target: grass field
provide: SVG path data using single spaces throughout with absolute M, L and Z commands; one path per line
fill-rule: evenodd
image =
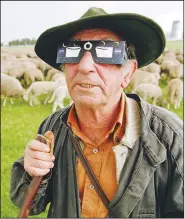
M 175 41 L 167 41 L 166 44 L 166 48 L 170 49 L 171 50 L 182 49 L 183 51 L 183 41 L 179 40 Z
M 1 217 L 6 218 L 17 217 L 18 212 L 18 208 L 13 205 L 10 200 L 10 183 L 11 167 L 14 161 L 18 158 L 22 156 L 26 145 L 29 140 L 35 138 L 36 133 L 40 123 L 46 117 L 50 114 L 52 109 L 52 105 L 46 105 L 46 106 L 42 104 L 38 106 L 30 107 L 27 102 L 24 102 L 21 98 L 15 101 L 14 105 L 11 105 L 8 101 L 6 107 L 2 107 L 3 97 L 1 100 L 1 165 Z M 183 120 L 183 103 L 182 101 L 180 109 L 176 110 L 172 108 L 170 110 L 177 114 Z M 166 81 L 161 81 L 160 84 L 163 90 L 164 96 L 166 96 Z M 177 45 L 174 41 L 173 44 L 169 44 L 173 48 L 178 46 L 182 48 L 182 43 Z M 36 217 L 46 217 L 46 213 L 43 213 Z

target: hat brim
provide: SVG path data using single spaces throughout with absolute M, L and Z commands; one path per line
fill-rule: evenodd
M 57 69 L 56 58 L 58 45 L 63 41 L 66 40 L 75 33 L 81 30 L 91 28 L 104 28 L 113 30 L 116 32 L 123 33 L 124 36 L 134 45 L 139 68 L 151 63 L 160 56 L 163 51 L 165 47 L 166 42 L 164 34 L 162 29 L 157 23 L 150 19 L 144 16 L 136 14 L 124 13 L 120 13 L 118 14 L 113 14 L 94 16 L 88 17 L 81 19 L 62 25 L 51 28 L 42 33 L 39 37 L 36 43 L 35 47 L 35 51 L 38 57 L 53 67 Z

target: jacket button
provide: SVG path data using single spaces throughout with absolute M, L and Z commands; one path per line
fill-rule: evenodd
M 120 138 L 116 137 L 115 140 L 117 143 L 120 142 Z
M 89 186 L 90 189 L 94 189 L 94 187 L 91 183 Z
M 97 153 L 98 151 L 98 149 L 93 149 L 93 153 Z

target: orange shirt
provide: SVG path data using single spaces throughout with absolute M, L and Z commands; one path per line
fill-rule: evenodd
M 115 156 L 112 147 L 120 143 L 124 133 L 124 126 L 125 122 L 122 120 L 126 117 L 123 115 L 125 111 L 125 100 L 122 95 L 119 107 L 119 112 L 116 119 L 115 123 L 111 130 L 103 137 L 98 145 L 93 143 L 90 139 L 81 132 L 79 126 L 74 103 L 70 111 L 68 119 L 68 124 L 72 129 L 75 135 L 79 137 L 84 145 L 85 146 L 83 152 L 98 180 L 105 193 L 110 201 L 113 200 L 118 187 L 116 180 L 116 167 Z M 77 175 L 79 191 L 81 202 L 81 217 L 87 217 L 91 218 L 95 217 L 99 217 L 103 218 L 107 216 L 108 211 L 99 197 L 96 192 L 94 188 L 91 184 L 91 182 L 86 173 L 79 159 L 77 161 Z

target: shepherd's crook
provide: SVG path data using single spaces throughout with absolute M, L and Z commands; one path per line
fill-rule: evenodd
M 44 176 L 34 176 L 32 180 L 26 192 L 25 191 L 24 199 L 22 205 L 20 209 L 20 211 L 17 217 L 20 218 L 26 218 L 29 216 L 30 208 L 34 199 L 36 195 L 40 185 Z M 48 131 L 43 135 L 37 135 L 36 140 L 37 140 L 48 145 L 50 149 L 50 154 L 53 154 L 54 140 L 54 136 L 53 132 L 49 131 Z

